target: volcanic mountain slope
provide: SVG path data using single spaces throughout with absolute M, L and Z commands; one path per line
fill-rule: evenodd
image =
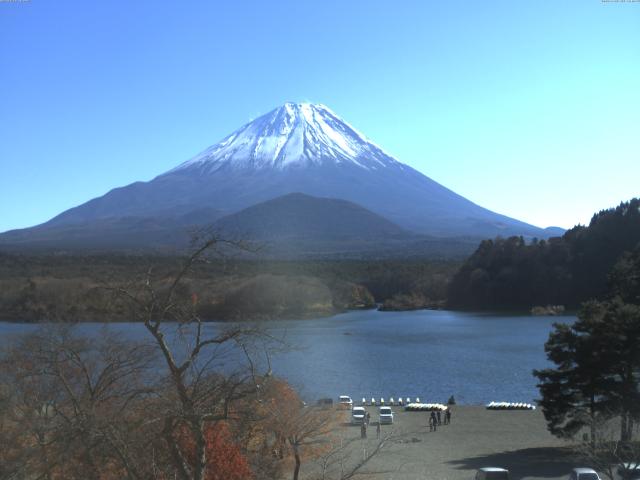
M 354 203 L 337 199 L 318 198 L 299 193 L 293 193 L 260 203 L 220 219 L 214 225 L 215 230 L 225 238 L 238 238 L 250 241 L 259 246 L 262 254 L 268 256 L 286 257 L 315 256 L 369 256 L 374 253 L 380 256 L 397 256 L 396 250 L 417 250 L 425 254 L 441 254 L 442 249 L 419 247 L 415 246 L 417 240 L 423 240 L 422 236 L 410 233 L 382 217 Z M 456 245 L 457 251 L 466 252 L 471 250 L 468 245 Z
M 0 243 L 36 243 L 54 232 L 58 242 L 65 244 L 65 230 L 70 229 L 79 238 L 78 231 L 118 225 L 122 241 L 126 240 L 127 232 L 138 237 L 145 235 L 145 224 L 162 225 L 170 230 L 184 227 L 185 223 L 196 225 L 210 223 L 220 217 L 283 195 L 298 192 L 313 196 L 347 200 L 378 214 L 402 228 L 417 233 L 445 237 L 459 236 L 486 237 L 513 235 L 548 237 L 550 232 L 482 208 L 390 156 L 323 105 L 288 103 L 249 123 L 188 161 L 148 182 L 138 182 L 110 191 L 105 195 L 62 213 L 45 224 L 21 231 L 10 232 L 0 236 Z
M 404 239 L 415 236 L 384 218 L 360 206 L 346 200 L 318 198 L 299 193 L 292 193 L 247 208 L 223 218 L 215 223 L 215 227 L 221 232 L 236 236 L 261 240 L 286 239 L 325 241 L 348 239 L 375 240 L 391 238 Z
M 314 197 L 299 193 L 292 193 L 252 206 L 223 218 L 214 224 L 215 230 L 226 238 L 237 238 L 248 240 L 260 249 L 262 255 L 280 258 L 393 258 L 404 257 L 425 258 L 462 258 L 470 255 L 477 246 L 477 241 L 469 238 L 444 238 L 415 234 L 403 229 L 382 217 L 352 202 L 336 199 Z

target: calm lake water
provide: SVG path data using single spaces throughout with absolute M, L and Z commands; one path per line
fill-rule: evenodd
M 327 318 L 295 321 L 274 321 L 268 323 L 270 332 L 296 346 L 295 350 L 277 355 L 271 360 L 274 374 L 286 378 L 309 400 L 348 394 L 358 401 L 363 397 L 419 397 L 424 402 L 445 402 L 451 394 L 461 404 L 479 404 L 494 401 L 531 402 L 539 396 L 531 370 L 548 366 L 543 347 L 554 322 L 573 322 L 575 317 L 539 317 L 435 311 L 395 312 L 354 311 Z M 32 324 L 0 323 L 0 342 L 10 342 L 13 335 L 35 328 Z M 140 324 L 124 323 L 108 326 L 132 339 L 144 339 L 147 334 Z M 103 324 L 80 324 L 79 329 L 89 335 L 102 334 Z M 206 324 L 208 329 L 218 329 L 221 323 Z

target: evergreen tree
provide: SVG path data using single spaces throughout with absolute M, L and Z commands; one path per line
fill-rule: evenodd
M 545 346 L 548 358 L 555 364 L 555 368 L 534 371 L 534 375 L 540 380 L 539 387 L 542 397 L 540 401 L 550 432 L 561 437 L 572 437 L 584 427 L 591 427 L 592 439 L 598 417 L 620 417 L 620 441 L 629 442 L 632 438 L 634 424 L 640 417 L 640 304 L 635 303 L 638 299 L 638 279 L 640 275 L 640 262 L 635 255 L 625 255 L 616 265 L 610 277 L 613 296 L 605 302 L 590 301 L 584 304 L 576 322 L 572 325 L 556 324 Z
M 608 400 L 611 411 L 619 415 L 621 420 L 621 431 L 620 438 L 623 442 L 631 440 L 634 422 L 640 415 L 640 306 L 623 302 L 621 298 L 617 297 L 608 304 L 601 323 L 605 328 L 597 342 L 600 347 L 601 365 L 599 365 L 600 374 L 606 376 L 609 385 Z
M 607 412 L 609 408 L 609 400 L 607 396 L 611 383 L 608 377 L 601 372 L 601 350 L 598 346 L 598 335 L 594 333 L 600 326 L 604 312 L 604 306 L 595 302 L 588 302 L 579 314 L 579 319 L 573 325 L 555 324 L 545 347 L 548 359 L 556 364 L 556 368 L 550 368 L 542 370 L 534 370 L 534 375 L 540 380 L 539 387 L 542 397 L 539 402 L 551 433 L 562 438 L 571 438 L 586 426 L 592 428 L 592 437 L 598 415 Z
M 454 276 L 448 288 L 448 302 L 451 307 L 467 309 L 528 309 L 537 305 L 564 305 L 570 308 L 577 308 L 582 302 L 594 298 L 603 298 L 607 293 L 607 276 L 612 268 L 625 252 L 632 251 L 640 245 L 640 199 L 636 198 L 594 215 L 588 227 L 577 226 L 566 232 L 563 236 L 540 241 L 525 242 L 522 237 L 500 238 L 483 241 Z M 626 263 L 620 266 L 621 271 L 614 274 L 617 280 L 628 277 L 628 270 L 639 271 L 640 251 L 633 254 L 626 254 Z M 640 302 L 639 279 L 637 272 L 634 282 L 630 281 L 626 288 L 636 292 L 635 300 L 625 297 L 625 301 Z
M 631 252 L 625 252 L 621 257 L 614 267 L 609 277 L 610 282 L 613 293 L 625 302 L 640 305 L 640 245 Z

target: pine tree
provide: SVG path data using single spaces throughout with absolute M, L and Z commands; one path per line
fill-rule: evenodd
M 539 387 L 542 397 L 540 401 L 550 431 L 560 437 L 572 437 L 584 427 L 590 427 L 593 441 L 595 424 L 603 418 L 619 417 L 621 426 L 620 437 L 621 442 L 631 442 L 634 424 L 640 417 L 640 309 L 638 288 L 640 275 L 640 257 L 637 249 L 633 255 L 626 255 L 617 263 L 610 276 L 612 297 L 604 302 L 589 301 L 584 304 L 576 322 L 572 325 L 556 324 L 544 348 L 548 357 L 557 367 L 534 371 L 534 375 L 540 380 Z
M 538 404 L 542 407 L 550 432 L 561 438 L 571 438 L 585 427 L 595 428 L 597 415 L 608 411 L 609 405 L 607 394 L 610 382 L 601 370 L 600 350 L 597 345 L 597 335 L 591 335 L 603 318 L 604 306 L 595 302 L 586 303 L 579 315 L 579 319 L 573 325 L 555 324 L 545 347 L 548 359 L 557 365 L 553 368 L 534 371 L 534 375 L 540 380 L 539 387 L 542 397 Z

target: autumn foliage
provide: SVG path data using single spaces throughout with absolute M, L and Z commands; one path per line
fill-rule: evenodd
M 205 480 L 246 480 L 254 478 L 249 462 L 234 439 L 229 425 L 223 421 L 208 424 L 205 428 L 207 467 L 205 473 Z M 195 443 L 188 433 L 188 429 L 184 429 L 181 434 L 180 442 L 185 456 L 191 463 L 195 463 Z

